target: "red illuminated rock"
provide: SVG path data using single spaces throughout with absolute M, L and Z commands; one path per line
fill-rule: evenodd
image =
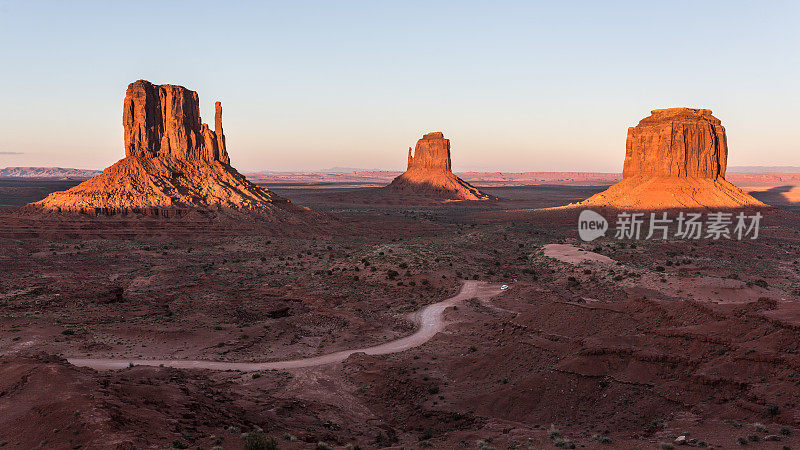
M 725 130 L 720 121 L 707 109 L 672 108 L 653 110 L 650 116 L 641 120 L 637 126 L 628 129 L 622 181 L 578 204 L 582 206 L 599 206 L 623 209 L 716 208 L 729 208 L 765 205 L 725 180 L 728 150 Z
M 454 200 L 487 200 L 493 198 L 454 175 L 451 170 L 450 145 L 449 139 L 445 139 L 442 132 L 433 132 L 425 135 L 418 141 L 412 155 L 412 149 L 409 147 L 407 171 L 393 180 L 387 188 L 401 192 L 425 196 L 435 199 Z
M 672 108 L 652 111 L 650 116 L 641 120 L 637 126 L 628 129 L 623 175 L 624 178 L 640 176 L 692 177 L 714 179 L 725 177 L 728 150 L 725 130 L 720 120 L 713 116 L 708 109 Z
M 222 127 L 222 108 L 220 102 L 216 102 L 215 127 L 213 131 L 200 119 L 198 96 L 196 92 L 174 85 L 155 85 L 143 80 L 129 84 L 124 101 L 123 117 L 125 157 L 95 177 L 66 191 L 55 192 L 33 206 L 49 210 L 112 214 L 121 213 L 141 213 L 159 215 L 172 215 L 176 211 L 188 209 L 234 209 L 268 211 L 278 209 L 300 209 L 266 189 L 253 184 L 231 167 Z

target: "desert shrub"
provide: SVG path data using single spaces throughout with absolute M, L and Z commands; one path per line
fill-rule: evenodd
M 439 387 L 435 385 L 430 385 L 427 390 L 429 394 L 436 395 L 434 394 L 438 394 L 439 390 Z
M 672 450 L 675 448 L 673 444 L 665 442 L 660 442 L 659 444 L 659 448 L 662 450 Z
M 769 404 L 766 409 L 766 414 L 772 416 L 779 414 L 780 410 L 778 405 L 774 404 Z
M 760 423 L 754 423 L 753 426 L 757 432 L 763 433 L 767 432 L 766 426 Z
M 790 428 L 786 427 L 781 427 L 779 432 L 780 432 L 781 435 L 788 436 L 792 433 L 791 432 Z
M 321 441 L 317 443 L 317 445 L 316 449 L 319 450 L 333 450 L 333 447 L 324 442 Z
M 561 434 L 560 430 L 553 425 L 555 424 L 551 424 L 550 428 L 548 430 L 548 435 L 551 439 L 555 439 L 555 438 L 560 436 Z
M 568 449 L 574 449 L 576 448 L 574 443 L 568 439 L 558 437 L 553 440 L 553 446 Z
M 423 433 L 423 434 L 419 436 L 419 441 L 425 441 L 430 439 L 433 438 L 433 432 L 431 428 L 426 428 Z
M 489 445 L 490 440 L 481 440 L 477 441 L 476 445 L 479 450 L 496 450 L 496 448 Z
M 277 440 L 273 437 L 267 436 L 262 430 L 258 429 L 246 434 L 244 442 L 244 450 L 277 450 L 278 448 Z
M 600 443 L 611 443 L 612 439 L 606 436 L 605 436 L 598 434 L 593 434 L 592 436 L 592 440 L 594 440 Z
M 178 449 L 187 449 L 188 447 L 188 445 L 180 440 L 177 439 L 172 442 L 172 447 Z

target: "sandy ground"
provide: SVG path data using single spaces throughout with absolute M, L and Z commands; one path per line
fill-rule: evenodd
M 233 370 L 247 371 L 266 370 L 284 370 L 317 366 L 340 362 L 355 353 L 364 353 L 368 355 L 382 355 L 399 352 L 424 344 L 447 325 L 442 313 L 448 308 L 470 298 L 475 298 L 485 301 L 502 292 L 497 285 L 490 285 L 486 283 L 473 281 L 465 281 L 457 295 L 440 302 L 431 304 L 409 316 L 419 327 L 412 335 L 378 345 L 348 350 L 307 358 L 261 363 L 229 362 L 188 360 L 159 360 L 91 358 L 68 358 L 69 363 L 77 366 L 88 367 L 99 370 L 123 368 L 138 365 L 142 365 L 188 369 Z
M 614 260 L 606 256 L 585 250 L 577 246 L 569 244 L 547 244 L 542 247 L 544 251 L 545 256 L 567 263 L 575 265 L 586 263 L 615 264 Z
M 0 441 L 7 448 L 140 448 L 173 446 L 243 448 L 244 437 L 261 429 L 284 449 L 315 449 L 321 441 L 336 448 L 529 448 L 563 447 L 656 449 L 684 434 L 693 446 L 712 448 L 780 448 L 800 444 L 800 346 L 800 216 L 776 211 L 765 217 L 761 237 L 755 241 L 620 241 L 607 236 L 584 244 L 576 234 L 576 215 L 532 210 L 580 200 L 601 187 L 543 186 L 492 188 L 503 200 L 491 204 L 419 205 L 376 203 L 356 190 L 332 202 L 331 190 L 287 189 L 281 194 L 335 216 L 339 228 L 259 228 L 259 224 L 217 223 L 197 216 L 182 222 L 0 216 L 0 267 L 0 394 Z M 441 329 L 419 345 L 379 355 L 360 351 L 412 336 L 421 327 L 410 316 L 437 302 L 455 297 L 464 281 L 492 286 L 516 280 L 502 296 L 465 298 L 441 311 Z M 130 360 L 206 361 L 257 364 L 308 359 L 340 352 L 350 355 L 336 363 L 283 370 L 219 370 L 127 365 Z M 119 370 L 96 370 L 71 364 L 67 359 L 89 357 L 125 361 Z

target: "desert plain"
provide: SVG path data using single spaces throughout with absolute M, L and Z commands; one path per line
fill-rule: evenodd
M 249 179 L 320 215 L 305 224 L 266 222 L 199 212 L 175 218 L 20 213 L 17 208 L 82 180 L 2 179 L 0 189 L 3 276 L 0 280 L 0 444 L 7 448 L 213 448 L 241 448 L 259 437 L 273 436 L 280 448 L 553 448 L 664 448 L 678 440 L 695 446 L 779 448 L 797 445 L 800 389 L 799 222 L 796 212 L 796 174 L 727 174 L 743 190 L 777 208 L 766 210 L 758 240 L 617 240 L 610 235 L 585 244 L 576 236 L 577 210 L 536 210 L 581 201 L 619 180 L 617 174 L 461 174 L 462 178 L 497 200 L 404 204 L 386 196 L 383 202 L 368 201 L 395 175 L 363 174 L 318 174 L 247 174 Z M 420 345 L 380 356 L 356 351 L 337 363 L 286 369 L 185 369 L 138 364 L 142 360 L 203 361 L 261 363 L 307 358 L 383 344 L 412 334 L 418 326 L 410 314 L 456 295 L 467 282 L 478 290 L 443 309 L 444 328 Z M 133 362 L 118 370 L 96 370 L 71 364 L 68 359 L 101 358 Z

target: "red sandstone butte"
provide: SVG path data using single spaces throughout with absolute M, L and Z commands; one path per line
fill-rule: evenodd
M 450 141 L 444 137 L 442 132 L 432 132 L 425 135 L 418 141 L 412 155 L 412 149 L 409 147 L 408 160 L 408 166 L 406 172 L 395 178 L 387 188 L 401 192 L 429 197 L 434 199 L 451 200 L 488 200 L 494 198 L 489 195 L 481 192 L 473 186 L 454 175 L 451 170 Z
M 594 206 L 624 209 L 719 208 L 760 207 L 767 206 L 725 180 L 728 150 L 725 129 L 709 109 L 672 108 L 652 110 L 650 116 L 641 120 L 637 126 L 628 129 L 622 181 L 576 205 Z
M 125 158 L 105 169 L 103 173 L 68 190 L 54 193 L 32 206 L 47 210 L 96 214 L 140 213 L 152 215 L 170 216 L 191 209 L 228 209 L 266 211 L 281 209 L 301 209 L 266 189 L 253 184 L 231 167 L 222 126 L 222 108 L 220 102 L 216 102 L 215 127 L 213 131 L 201 120 L 197 93 L 179 85 L 154 85 L 144 79 L 129 84 L 124 101 L 123 116 Z

